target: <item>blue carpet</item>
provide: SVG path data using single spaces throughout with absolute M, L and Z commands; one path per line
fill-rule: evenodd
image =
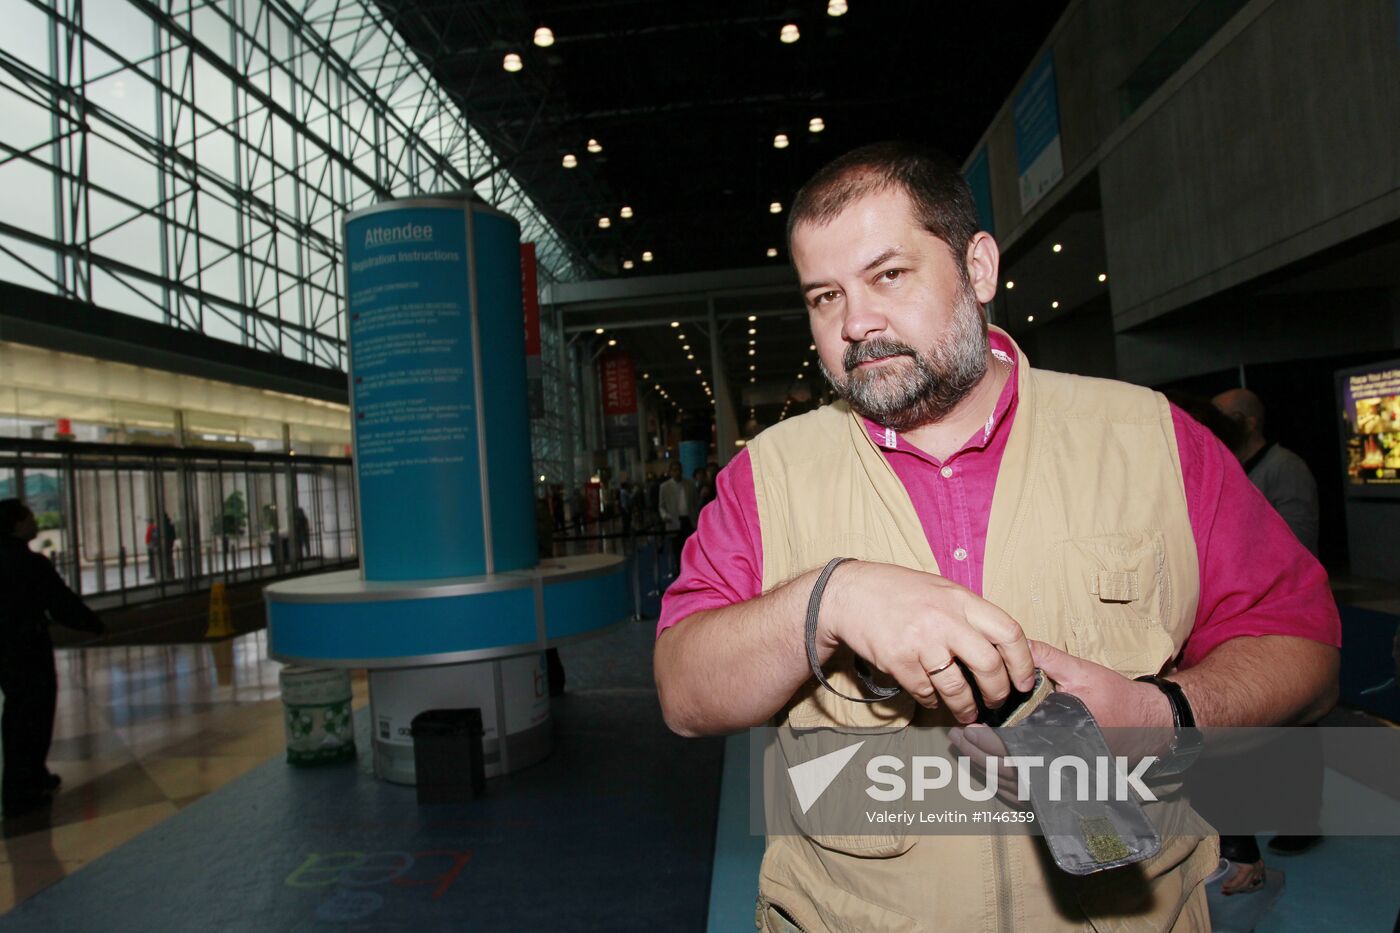
M 1400 617 L 1392 614 L 1349 606 L 1340 606 L 1343 634 L 1340 677 L 1341 703 L 1400 723 L 1400 688 L 1397 684 L 1395 662 L 1391 651 Z
M 764 838 L 749 833 L 749 744 L 747 732 L 726 738 L 725 742 L 723 776 L 716 832 L 707 929 L 711 933 L 727 933 L 731 931 L 751 929 L 753 925 L 758 874 L 764 850 Z
M 414 789 L 382 783 L 368 774 L 368 717 L 359 717 L 360 764 L 303 771 L 275 759 L 18 906 L 0 921 L 0 929 L 58 931 L 228 930 L 235 931 L 372 930 L 376 931 L 493 930 L 704 930 L 723 744 L 720 740 L 683 740 L 669 733 L 661 719 L 650 674 L 653 622 L 642 622 L 562 651 L 570 693 L 554 703 L 556 748 L 544 763 L 490 783 L 483 799 L 463 805 L 417 806 Z

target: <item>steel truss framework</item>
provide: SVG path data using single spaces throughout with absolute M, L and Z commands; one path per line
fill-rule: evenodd
M 344 369 L 340 221 L 345 213 L 386 197 L 471 189 L 521 221 L 523 238 L 534 241 L 544 282 L 576 278 L 578 259 L 370 0 L 0 0 L 7 28 L 0 35 L 0 278 L 314 364 Z

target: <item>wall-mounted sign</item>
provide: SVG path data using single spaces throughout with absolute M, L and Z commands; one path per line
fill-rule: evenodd
M 1341 411 L 1343 453 L 1348 494 L 1354 496 L 1391 496 L 1400 498 L 1400 359 L 1341 371 L 1337 375 L 1337 393 Z
M 1064 174 L 1058 113 L 1057 90 L 1052 56 L 1048 51 L 1016 95 L 1013 109 L 1021 207 L 1023 213 L 1027 212 L 1060 181 Z

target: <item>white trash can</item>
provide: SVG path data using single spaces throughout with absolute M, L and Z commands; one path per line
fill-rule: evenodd
M 290 666 L 282 669 L 279 677 L 284 708 L 284 723 L 287 742 L 287 763 L 304 766 L 347 761 L 356 759 L 350 671 L 342 669 L 319 669 Z

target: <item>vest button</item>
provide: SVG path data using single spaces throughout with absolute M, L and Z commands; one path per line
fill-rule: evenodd
M 953 474 L 953 470 L 951 466 L 944 466 L 940 471 L 941 476 L 945 478 L 950 478 Z
M 959 561 L 966 560 L 968 553 L 965 548 L 959 547 L 953 552 L 954 558 Z

